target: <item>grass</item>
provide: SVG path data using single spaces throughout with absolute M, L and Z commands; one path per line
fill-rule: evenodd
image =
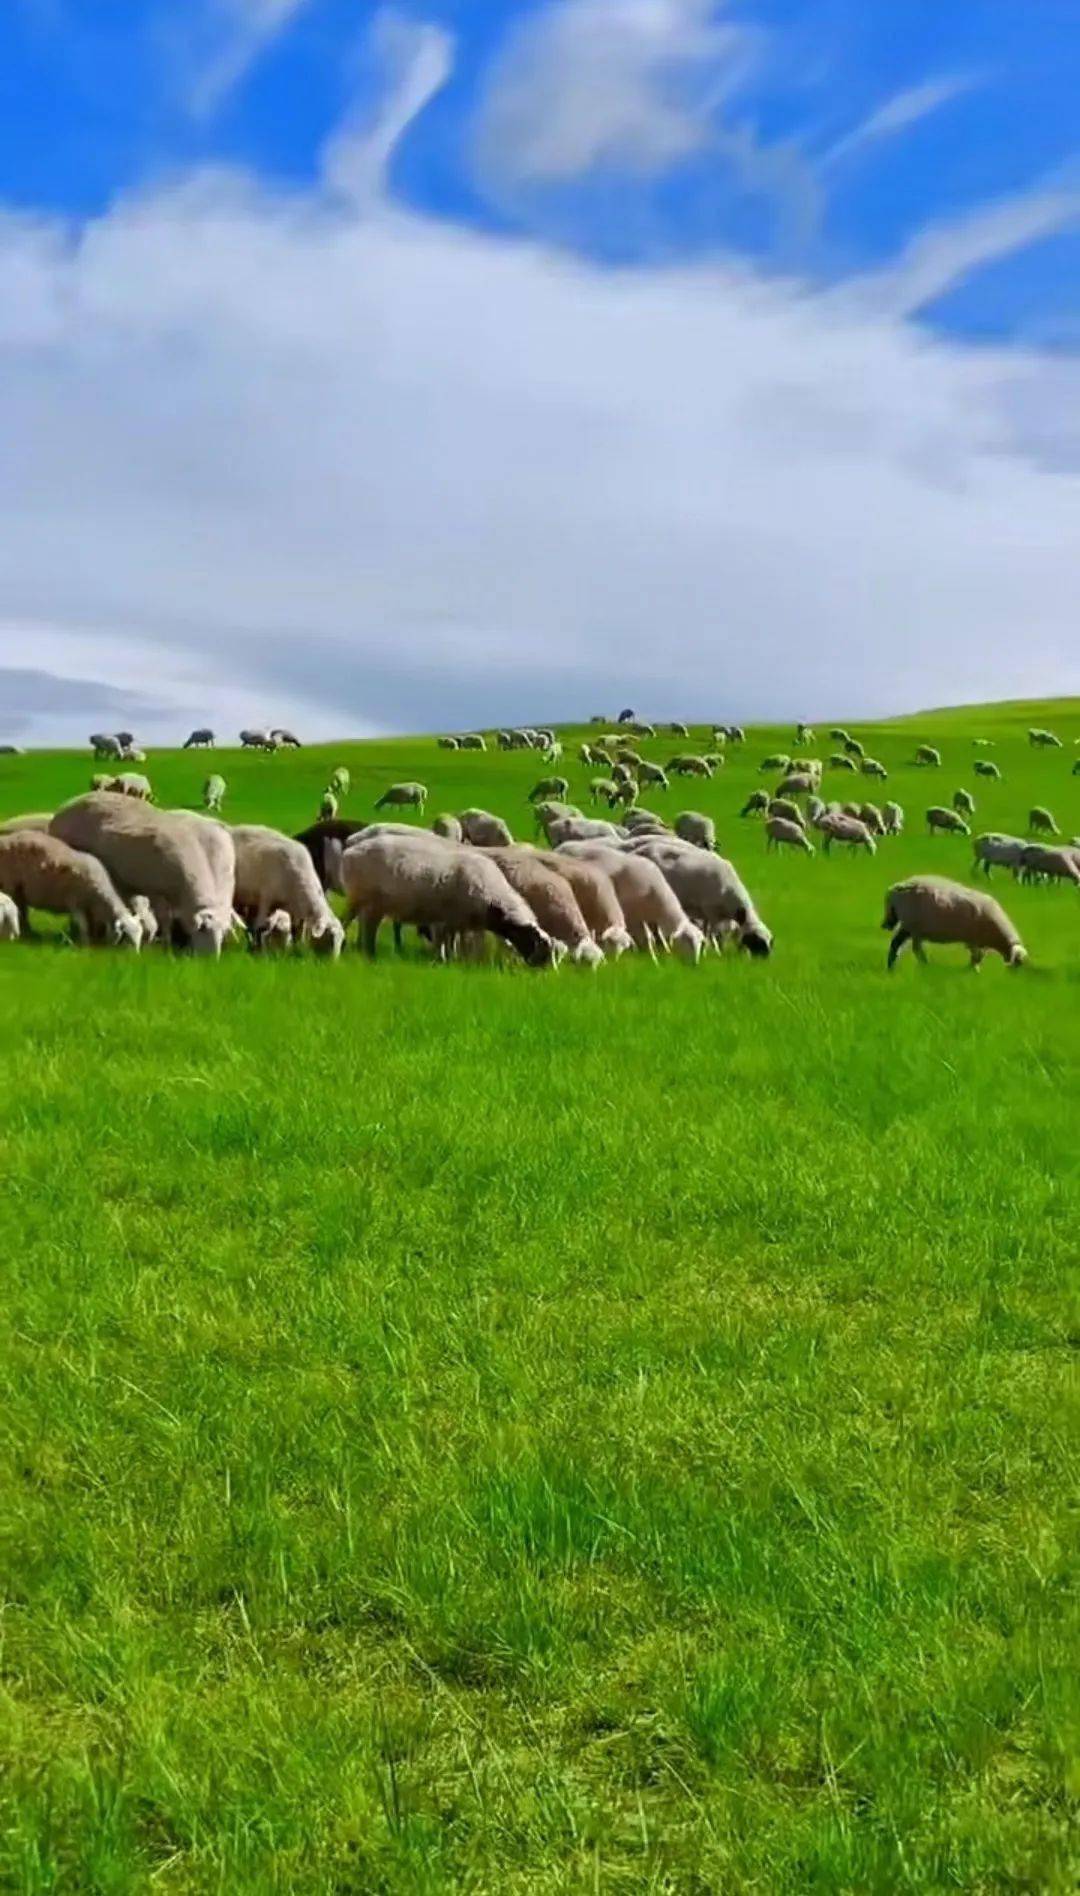
M 199 962 L 78 952 L 48 943 L 0 952 L 3 1314 L 0 1683 L 0 1886 L 21 1891 L 548 1891 L 1073 1890 L 1080 1783 L 1076 1504 L 1078 901 L 1067 890 L 1001 888 L 1033 955 L 1029 969 L 968 975 L 958 951 L 884 975 L 883 888 L 919 866 L 966 874 L 964 841 L 920 834 L 917 812 L 972 779 L 970 734 L 991 735 L 1006 780 L 980 797 L 979 825 L 1018 829 L 1036 801 L 1080 834 L 1075 704 L 950 713 L 864 733 L 909 813 L 909 833 L 870 860 L 766 859 L 759 830 L 734 816 L 778 732 L 757 732 L 714 782 L 670 797 L 711 811 L 778 938 L 773 962 L 609 966 L 593 977 L 405 962 Z M 392 777 L 424 777 L 435 809 L 479 802 L 522 824 L 530 758 L 447 756 L 422 739 L 269 758 L 220 755 L 232 815 L 296 826 L 311 816 L 330 762 L 348 761 L 360 814 Z M 87 760 L 48 754 L 0 761 L 0 813 L 47 806 L 83 787 Z M 208 760 L 175 753 L 149 763 L 162 801 L 194 801 Z M 1051 723 L 1070 744 L 1065 755 L 1028 752 L 1026 724 Z M 920 739 L 942 742 L 941 774 L 907 764 Z

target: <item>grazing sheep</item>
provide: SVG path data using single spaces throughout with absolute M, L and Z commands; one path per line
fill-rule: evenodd
M 1029 743 L 1032 747 L 1045 748 L 1063 748 L 1062 741 L 1052 732 L 1046 729 L 1032 728 L 1028 732 Z
M 122 757 L 123 747 L 118 738 L 108 734 L 92 734 L 89 740 L 96 760 L 109 759 L 119 761 Z
M 449 813 L 441 813 L 434 818 L 432 825 L 432 833 L 451 842 L 461 843 L 464 839 L 462 823 L 457 816 Z
M 275 728 L 270 732 L 271 748 L 301 748 L 301 742 L 291 731 L 280 728 Z
M 776 795 L 782 797 L 790 797 L 809 794 L 816 789 L 816 781 L 811 775 L 800 771 L 794 771 L 784 777 L 778 786 Z
M 763 790 L 753 791 L 740 811 L 741 817 L 768 812 L 771 800 L 769 793 Z
M 857 771 L 858 766 L 852 757 L 841 753 L 833 753 L 828 760 L 828 768 L 836 770 L 844 770 L 853 773 Z
M 563 817 L 581 814 L 577 807 L 555 799 L 544 799 L 533 806 L 534 822 L 537 833 L 545 829 L 550 821 Z
M 680 754 L 669 761 L 667 768 L 669 774 L 712 777 L 714 768 L 705 757 L 691 754 Z
M 1017 871 L 1021 865 L 1024 851 L 1028 847 L 1024 840 L 1001 833 L 989 832 L 977 836 L 974 843 L 974 867 L 982 869 L 989 880 L 994 866 L 1007 867 Z
M 631 723 L 630 727 L 634 735 L 640 738 L 655 738 L 656 734 L 655 726 L 647 720 L 634 719 Z
M 816 794 L 811 794 L 806 800 L 806 819 L 812 824 L 816 823 L 817 819 L 826 808 L 824 800 Z
M 998 765 L 993 760 L 980 759 L 974 759 L 973 766 L 974 773 L 979 777 L 1001 781 L 1002 774 Z
M 796 729 L 796 746 L 812 745 L 816 740 L 814 729 L 807 723 L 799 722 Z
M 902 806 L 894 801 L 887 801 L 884 805 L 882 811 L 886 835 L 893 836 L 902 834 L 904 827 L 904 812 Z
M 818 819 L 818 828 L 824 839 L 823 846 L 825 853 L 829 855 L 833 842 L 853 848 L 862 848 L 872 855 L 876 850 L 876 843 L 870 831 L 860 818 L 841 813 L 826 812 Z
M 937 831 L 966 835 L 970 835 L 970 827 L 958 813 L 942 806 L 930 806 L 926 812 L 926 820 L 929 833 Z
M 512 887 L 527 902 L 539 926 L 555 941 L 561 943 L 575 963 L 595 968 L 604 960 L 604 953 L 592 936 L 573 889 L 567 879 L 545 863 L 539 853 L 520 845 L 484 851 L 498 866 Z
M 241 747 L 245 749 L 271 750 L 275 747 L 272 740 L 271 733 L 265 729 L 249 729 L 240 731 L 240 739 Z
M 481 733 L 471 732 L 462 735 L 459 739 L 459 749 L 464 750 L 485 752 L 487 747 L 485 737 Z
M 880 837 L 886 834 L 884 816 L 881 810 L 871 803 L 864 803 L 859 806 L 857 819 L 863 822 L 873 835 Z
M 143 775 L 135 773 L 125 773 L 114 778 L 111 787 L 112 791 L 124 796 L 148 802 L 153 801 L 153 792 L 149 780 Z
M 1029 844 L 1024 847 L 1020 860 L 1019 869 L 1020 879 L 1026 882 L 1048 879 L 1068 880 L 1080 886 L 1080 853 L 1067 847 L 1056 848 L 1035 844 Z
M 500 818 L 482 809 L 471 808 L 460 812 L 458 817 L 464 843 L 480 847 L 509 846 L 514 840 L 508 825 Z
M 343 944 L 344 930 L 329 906 L 311 856 L 306 846 L 271 828 L 257 825 L 238 825 L 231 832 L 235 852 L 236 870 L 234 903 L 257 938 L 274 910 L 285 909 L 295 930 L 318 952 L 337 957 Z
M 253 945 L 261 952 L 269 954 L 286 952 L 293 944 L 293 923 L 288 911 L 282 907 L 272 911 L 265 921 L 258 926 L 253 935 Z
M 861 741 L 849 735 L 843 741 L 843 747 L 848 756 L 861 759 L 864 754 L 864 748 Z
M 339 888 L 340 854 L 351 840 L 364 832 L 367 826 L 362 820 L 338 818 L 318 822 L 296 835 L 293 840 L 305 848 L 312 860 L 318 878 L 323 889 Z
M 607 958 L 614 959 L 634 947 L 611 879 L 597 864 L 557 851 L 536 851 L 536 858 L 569 882 L 587 926 Z
M 893 886 L 886 898 L 883 928 L 894 931 L 886 964 L 892 969 L 901 950 L 910 939 L 916 958 L 925 962 L 924 942 L 957 943 L 969 947 L 972 968 L 977 970 L 986 952 L 997 952 L 1010 967 L 1020 966 L 1027 957 L 1017 930 L 1000 905 L 990 895 L 939 876 L 917 876 Z
M 555 958 L 552 940 L 538 924 L 528 903 L 511 886 L 500 868 L 483 850 L 418 835 L 362 838 L 346 849 L 342 861 L 342 876 L 348 900 L 346 928 L 356 919 L 363 948 L 373 957 L 382 920 L 438 930 L 442 936 L 487 931 L 508 942 L 529 966 L 549 967 Z
M 207 813 L 219 813 L 222 809 L 227 787 L 224 778 L 217 774 L 213 774 L 206 779 L 203 790 L 203 807 Z
M 158 939 L 159 927 L 157 917 L 148 898 L 140 894 L 134 894 L 130 899 L 128 904 L 130 911 L 140 925 L 142 946 L 149 947 Z
M 539 779 L 528 794 L 527 800 L 533 803 L 550 798 L 565 799 L 569 791 L 569 780 L 560 776 Z
M 0 942 L 18 940 L 21 932 L 20 918 L 16 902 L 6 893 L 0 891 Z
M 182 747 L 186 750 L 192 748 L 213 748 L 215 743 L 215 734 L 210 728 L 198 728 L 192 732 Z
M 745 731 L 741 725 L 728 725 L 727 730 L 728 739 L 734 744 L 740 745 L 746 742 Z
M 917 747 L 914 761 L 917 766 L 940 767 L 942 761 L 940 751 L 930 744 L 922 744 Z
M 26 830 L 46 832 L 50 829 L 53 813 L 27 813 L 7 819 L 0 824 L 0 834 Z
M 115 791 L 119 794 L 117 788 L 118 780 L 112 773 L 94 773 L 90 780 L 90 790 L 95 791 Z
M 54 817 L 49 832 L 77 849 L 84 849 L 102 861 L 122 898 L 144 893 L 158 911 L 177 923 L 196 955 L 217 955 L 232 926 L 232 891 L 228 884 L 228 863 L 232 856 L 231 838 L 223 826 L 191 813 L 165 812 L 136 800 L 93 792 L 62 807 Z M 213 848 L 204 840 L 203 831 L 216 832 Z
M 558 738 L 554 738 L 545 745 L 542 753 L 544 762 L 550 764 L 561 761 L 564 753 L 563 743 Z
M 689 729 L 685 723 L 678 721 L 673 721 L 667 725 L 668 734 L 684 738 L 689 737 Z
M 960 787 L 953 794 L 952 803 L 954 810 L 965 816 L 974 816 L 976 807 L 974 798 L 970 792 Z
M 22 933 L 29 933 L 29 909 L 35 909 L 70 916 L 77 938 L 139 948 L 142 940 L 141 926 L 119 894 L 105 866 L 96 855 L 74 848 L 53 834 L 26 830 L 0 836 L 0 891 L 16 904 Z
M 670 788 L 668 775 L 660 765 L 645 761 L 641 766 L 639 772 L 639 782 L 644 785 L 653 785 L 662 790 L 666 791 Z
M 374 806 L 376 810 L 386 807 L 416 807 L 423 814 L 428 794 L 427 787 L 419 782 L 412 781 L 391 785 Z
M 338 797 L 329 789 L 321 795 L 319 810 L 319 820 L 324 821 L 334 820 L 338 815 L 339 809 Z M 376 804 L 376 809 L 382 806 L 380 804 Z
M 816 853 L 800 822 L 796 822 L 782 816 L 770 816 L 766 822 L 765 829 L 767 840 L 766 849 L 777 850 L 784 845 L 797 848 L 812 856 Z
M 662 817 L 641 806 L 626 811 L 624 818 L 624 825 L 632 834 L 644 829 L 652 828 L 661 832 L 667 832 L 668 826 Z
M 872 757 L 863 757 L 860 766 L 862 773 L 880 780 L 888 780 L 888 771 L 881 761 Z
M 774 797 L 769 802 L 766 813 L 768 818 L 781 818 L 797 824 L 801 827 L 805 826 L 803 814 L 798 804 L 788 798 Z
M 675 818 L 674 830 L 677 837 L 707 851 L 714 851 L 716 846 L 716 835 L 715 824 L 711 818 L 696 811 L 684 811 Z
M 1051 812 L 1043 806 L 1035 806 L 1029 812 L 1029 829 L 1037 833 L 1058 835 L 1060 832 Z
M 671 840 L 643 844 L 641 853 L 662 872 L 687 912 L 719 951 L 726 934 L 734 932 L 741 946 L 756 958 L 770 955 L 773 939 L 731 863 L 723 858 Z
M 459 740 L 456 736 L 448 735 L 437 738 L 437 744 L 440 749 L 451 751 L 456 751 L 460 748 Z M 499 748 L 506 749 L 510 747 L 507 733 L 498 733 Z
M 636 947 L 654 955 L 657 940 L 681 957 L 695 963 L 699 960 L 704 942 L 703 932 L 687 915 L 662 871 L 644 856 L 625 854 L 597 842 L 567 842 L 559 845 L 559 853 L 582 858 L 599 866 L 611 879 L 630 934 Z
M 351 787 L 351 775 L 349 769 L 343 766 L 338 766 L 333 771 L 329 779 L 327 788 L 334 796 L 339 798 L 348 795 Z
M 549 846 L 556 849 L 566 842 L 614 842 L 626 835 L 626 831 L 611 823 L 597 819 L 563 817 L 554 820 L 545 825 Z
M 765 757 L 759 766 L 759 774 L 781 772 L 787 772 L 791 767 L 791 759 L 789 755 L 784 753 L 772 753 Z
M 614 779 L 599 777 L 591 780 L 589 785 L 590 801 L 597 803 L 601 801 L 612 803 L 616 800 L 619 785 Z

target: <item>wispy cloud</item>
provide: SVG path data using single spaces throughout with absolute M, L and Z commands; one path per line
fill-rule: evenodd
M 971 211 L 963 217 L 930 226 L 914 236 L 894 264 L 862 282 L 876 302 L 899 314 L 913 314 L 934 302 L 975 272 L 1000 259 L 1064 230 L 1080 227 L 1080 187 L 1049 185 Z
M 822 162 L 828 166 L 834 165 L 861 149 L 902 133 L 972 90 L 980 83 L 978 76 L 971 74 L 937 78 L 898 92 L 884 102 L 826 152 Z
M 449 78 L 453 63 L 453 41 L 441 28 L 411 20 L 388 8 L 377 15 L 370 34 L 370 48 L 382 68 L 384 83 L 382 99 L 373 119 L 348 121 L 335 132 L 324 153 L 324 175 L 334 192 L 357 203 L 370 202 L 382 191 L 392 157 L 406 131 Z
M 192 110 L 200 116 L 212 112 L 242 79 L 254 63 L 306 4 L 308 0 L 209 0 L 200 24 L 207 44 L 205 55 L 200 61 L 189 102 Z

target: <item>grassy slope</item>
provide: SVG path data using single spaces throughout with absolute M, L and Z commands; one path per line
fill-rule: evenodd
M 775 961 L 604 968 L 596 979 L 420 964 L 264 965 L 234 954 L 217 967 L 41 948 L 0 954 L 4 1443 L 0 1493 L 6 1599 L 0 1679 L 0 1886 L 29 1890 L 408 1890 L 1073 1888 L 1069 1819 L 1080 1790 L 1080 1699 L 1075 1676 L 1075 1299 L 1078 908 L 1071 891 L 1006 890 L 1035 965 L 970 978 L 951 954 L 885 979 L 880 896 L 892 876 L 930 865 L 965 874 L 967 846 L 910 832 L 871 861 L 765 859 L 759 832 L 733 817 L 775 732 L 758 733 L 715 783 L 671 796 L 711 810 L 779 937 Z M 979 825 L 1017 829 L 1036 800 L 1080 834 L 1079 704 L 940 714 L 866 733 L 910 815 L 971 778 L 970 732 L 994 735 L 1006 782 L 980 798 Z M 447 756 L 418 740 L 264 759 L 220 754 L 232 815 L 296 826 L 311 814 L 330 761 L 350 762 L 359 814 L 391 777 L 424 776 L 438 808 L 480 802 L 520 822 L 533 759 Z M 85 759 L 0 759 L 0 813 L 52 803 L 84 786 Z M 207 759 L 160 755 L 149 765 L 162 801 L 194 800 Z M 947 768 L 931 780 L 904 764 L 919 737 L 943 742 Z M 1031 721 L 1059 729 L 1068 753 L 1033 757 L 1022 739 Z

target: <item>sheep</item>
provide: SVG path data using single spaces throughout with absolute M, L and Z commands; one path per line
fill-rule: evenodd
M 598 777 L 590 781 L 589 789 L 590 801 L 595 804 L 601 801 L 612 803 L 617 799 L 618 785 L 615 779 Z
M 452 933 L 491 932 L 509 943 L 530 967 L 548 967 L 555 961 L 554 943 L 537 922 L 527 902 L 511 886 L 500 868 L 483 850 L 418 835 L 414 837 L 375 837 L 356 841 L 343 853 L 342 874 L 348 901 L 345 927 L 357 920 L 361 945 L 372 958 L 376 952 L 378 929 L 384 919 Z
M 862 815 L 862 803 L 854 801 L 840 804 L 840 814 L 846 817 L 849 817 L 861 822 L 863 820 Z
M 1037 844 L 1029 844 L 1024 846 L 1019 865 L 1020 878 L 1026 882 L 1044 878 L 1066 880 L 1080 885 L 1080 851 L 1075 851 L 1067 847 L 1055 848 Z
M 1071 775 L 1074 776 L 1080 775 L 1080 759 L 1076 759 L 1071 769 Z
M 162 812 L 142 802 L 105 793 L 90 793 L 62 807 L 53 818 L 49 832 L 77 849 L 87 849 L 103 863 L 122 897 L 142 893 L 177 922 L 196 955 L 218 955 L 232 924 L 232 892 L 228 885 L 228 862 L 232 854 L 231 838 L 222 826 L 190 813 Z M 202 829 L 217 832 L 220 839 L 214 848 L 203 840 Z
M 769 793 L 763 790 L 753 791 L 739 813 L 743 817 L 768 811 L 771 800 Z
M 90 791 L 115 791 L 119 780 L 111 773 L 93 773 L 90 780 Z
M 741 946 L 755 958 L 767 957 L 772 951 L 773 937 L 761 918 L 731 862 L 688 845 L 655 840 L 642 846 L 644 857 L 662 871 L 687 913 L 719 950 L 726 934 L 734 931 Z
M 789 799 L 781 797 L 774 797 L 769 802 L 766 812 L 767 818 L 780 818 L 804 827 L 804 819 L 803 814 L 798 804 Z
M 92 734 L 89 741 L 95 758 L 99 760 L 106 759 L 121 760 L 123 747 L 116 737 L 108 734 Z
M 140 893 L 131 896 L 128 905 L 131 913 L 140 925 L 142 946 L 150 946 L 157 940 L 159 932 L 159 924 L 149 899 Z
M 271 912 L 254 933 L 253 944 L 260 952 L 272 954 L 286 952 L 293 944 L 293 922 L 287 909 L 277 908 Z
M 145 762 L 147 753 L 144 749 L 132 743 L 123 743 L 121 751 L 121 760 L 127 762 Z
M 459 843 L 464 840 L 462 824 L 458 817 L 449 813 L 441 813 L 434 818 L 432 825 L 432 833 L 446 840 Z
M 227 788 L 224 778 L 218 774 L 212 774 L 206 779 L 203 789 L 203 808 L 208 813 L 215 814 L 221 811 Z
M 557 739 L 553 739 L 545 745 L 542 754 L 545 763 L 550 764 L 561 761 L 564 749 L 562 742 Z
M 863 848 L 872 856 L 876 851 L 876 843 L 867 826 L 858 818 L 842 813 L 834 813 L 827 811 L 819 818 L 818 827 L 824 839 L 823 846 L 825 853 L 829 854 L 833 843 L 843 844 L 853 848 Z
M 410 781 L 391 785 L 375 803 L 375 809 L 398 806 L 418 808 L 422 816 L 428 795 L 427 787 L 420 782 Z
M 1029 828 L 1032 832 L 1056 835 L 1061 834 L 1051 812 L 1043 806 L 1034 806 L 1029 813 Z
M 619 712 L 616 722 L 622 724 L 633 723 L 635 719 L 635 712 L 630 708 L 625 708 Z
M 558 800 L 546 799 L 533 806 L 534 826 L 537 833 L 542 830 L 546 832 L 547 825 L 552 821 L 563 817 L 582 814 L 577 807 Z
M 685 738 L 689 737 L 689 729 L 685 723 L 678 721 L 672 721 L 667 725 L 667 730 L 670 735 Z
M 485 752 L 487 747 L 485 737 L 481 733 L 471 732 L 462 735 L 459 740 L 459 749 L 464 750 Z
M 633 779 L 617 783 L 613 797 L 608 798 L 609 808 L 619 804 L 626 806 L 634 806 L 637 795 L 637 786 Z
M 74 848 L 50 832 L 23 831 L 0 836 L 0 890 L 17 905 L 21 930 L 29 934 L 29 912 L 31 908 L 70 916 L 78 939 L 106 941 L 139 949 L 142 939 L 141 925 L 121 898 L 105 866 L 96 855 Z
M 541 929 L 569 952 L 572 961 L 595 969 L 604 960 L 604 951 L 593 938 L 569 880 L 547 865 L 538 853 L 520 845 L 490 849 L 484 852 L 501 870 L 512 888 L 526 901 Z
M 843 742 L 843 749 L 848 756 L 861 759 L 864 755 L 864 748 L 860 740 L 852 736 L 847 736 Z
M 997 952 L 1009 967 L 1019 967 L 1027 958 L 1016 927 L 992 896 L 939 876 L 915 876 L 896 885 L 887 893 L 883 929 L 894 931 L 887 958 L 887 968 L 892 970 L 903 947 L 910 940 L 917 959 L 925 961 L 924 942 L 957 943 L 969 947 L 972 970 L 977 970 L 986 952 Z
M 857 764 L 851 756 L 840 753 L 833 753 L 828 759 L 828 767 L 835 770 L 842 770 L 854 773 L 857 769 Z
M 860 767 L 863 774 L 883 781 L 888 779 L 888 771 L 881 761 L 872 757 L 863 757 Z
M 437 740 L 437 744 L 440 749 L 451 751 L 456 751 L 460 748 L 459 739 L 454 735 L 440 736 Z M 498 733 L 499 747 L 504 749 L 509 748 L 509 742 L 506 733 Z
M 340 863 L 340 852 L 355 837 L 363 833 L 366 827 L 364 821 L 338 818 L 318 822 L 296 835 L 293 840 L 303 845 L 310 855 L 323 890 L 338 887 L 337 871 Z
M 814 848 L 807 837 L 801 823 L 792 821 L 782 816 L 770 816 L 767 820 L 765 827 L 767 849 L 778 849 L 782 846 L 791 846 L 799 849 L 812 856 L 816 853 Z
M 21 932 L 21 925 L 17 904 L 9 894 L 0 891 L 0 942 L 18 940 Z
M 276 748 L 301 748 L 301 741 L 290 731 L 279 727 L 273 729 L 270 733 L 271 747 Z
M 153 801 L 153 792 L 149 780 L 143 775 L 135 773 L 125 773 L 114 778 L 111 790 L 121 795 L 149 802 Z
M 805 795 L 814 791 L 816 787 L 816 783 L 812 776 L 805 772 L 795 771 L 785 776 L 778 786 L 776 795 L 782 797 L 792 797 L 800 795 Z
M 780 772 L 785 773 L 791 769 L 791 759 L 789 755 L 784 753 L 772 753 L 765 757 L 759 766 L 759 774 Z
M 979 758 L 973 761 L 973 770 L 976 775 L 983 778 L 1002 781 L 1002 774 L 998 765 L 991 760 Z
M 841 727 L 835 727 L 830 730 L 828 734 L 831 741 L 837 744 L 843 744 L 850 741 L 849 734 L 845 728 Z
M 267 750 L 273 748 L 270 731 L 264 729 L 247 729 L 239 732 L 241 748 Z
M 528 794 L 527 800 L 534 803 L 540 800 L 553 798 L 564 799 L 569 793 L 569 781 L 562 775 L 539 779 Z
M 674 830 L 677 837 L 705 850 L 714 852 L 716 845 L 716 835 L 715 824 L 710 817 L 694 811 L 683 811 L 675 818 Z
M 691 754 L 680 754 L 669 761 L 667 768 L 668 774 L 689 775 L 712 777 L 714 767 L 704 757 Z
M 349 769 L 343 766 L 337 766 L 332 772 L 328 782 L 327 788 L 334 796 L 339 798 L 348 795 L 351 787 L 351 775 Z
M 631 722 L 630 727 L 634 735 L 640 738 L 656 738 L 656 728 L 650 721 L 636 719 Z
M 940 751 L 930 744 L 922 744 L 917 747 L 915 755 L 914 762 L 917 766 L 940 767 L 942 761 Z
M 661 870 L 644 856 L 625 854 L 596 842 L 566 842 L 559 845 L 559 852 L 593 862 L 609 876 L 635 946 L 655 955 L 654 941 L 659 940 L 682 958 L 697 964 L 704 944 L 704 933 L 688 916 Z
M 809 724 L 801 722 L 797 724 L 795 741 L 797 746 L 812 745 L 816 740 L 815 732 Z
M 1046 729 L 1032 728 L 1028 730 L 1029 744 L 1033 747 L 1048 748 L 1063 748 L 1062 741 L 1052 732 Z
M 746 742 L 745 731 L 741 725 L 736 724 L 727 726 L 727 734 L 730 741 L 734 744 L 740 745 Z
M 339 812 L 339 800 L 332 790 L 327 789 L 321 796 L 319 808 L 319 820 L 326 821 L 335 819 Z M 377 803 L 375 807 L 380 808 L 381 804 Z
M 713 772 L 724 767 L 726 763 L 726 756 L 720 751 L 714 750 L 703 754 L 703 761 L 710 766 Z
M 970 827 L 958 813 L 942 806 L 930 806 L 925 813 L 928 831 L 932 834 L 936 831 L 966 835 L 970 835 Z
M 460 824 L 464 843 L 480 847 L 509 846 L 514 840 L 508 825 L 500 818 L 482 809 L 470 808 L 459 813 L 458 820 Z
M 312 860 L 306 847 L 274 829 L 256 825 L 239 825 L 231 831 L 236 857 L 235 907 L 251 921 L 256 939 L 274 910 L 286 909 L 295 930 L 318 952 L 336 957 L 343 946 L 344 930 L 330 908 Z
M 888 800 L 883 807 L 884 834 L 894 836 L 902 834 L 904 826 L 904 808 L 897 802 Z
M 864 803 L 859 806 L 858 815 L 858 820 L 862 821 L 875 837 L 880 837 L 886 834 L 883 812 L 871 803 Z
M 977 836 L 974 843 L 974 867 L 977 871 L 981 867 L 989 881 L 994 865 L 1018 870 L 1022 862 L 1023 854 L 1027 846 L 1024 840 L 1001 833 L 989 832 Z
M 642 765 L 639 772 L 639 782 L 644 785 L 649 784 L 665 791 L 670 787 L 668 776 L 663 767 L 646 761 Z
M 644 760 L 635 749 L 625 746 L 620 746 L 616 751 L 616 772 L 620 765 L 630 772 L 636 774 L 643 766 Z
M 213 748 L 215 744 L 215 734 L 209 727 L 201 727 L 193 730 L 182 746 L 183 749 L 200 748 Z
M 29 830 L 48 832 L 52 821 L 52 813 L 28 813 L 12 817 L 0 823 L 0 834 Z
M 965 817 L 974 815 L 976 807 L 974 798 L 970 792 L 963 788 L 959 788 L 953 793 L 952 802 L 953 809 Z
M 596 819 L 562 817 L 549 822 L 546 827 L 549 847 L 557 848 L 567 842 L 595 842 L 608 843 L 616 841 L 627 834 L 626 830 L 609 822 Z
M 614 959 L 634 948 L 612 881 L 599 865 L 558 851 L 536 851 L 537 859 L 569 882 L 587 926 L 595 940 L 608 958 Z
M 667 833 L 668 827 L 664 820 L 655 813 L 639 806 L 624 812 L 624 826 L 633 834 L 643 830 L 651 829 L 663 833 Z

